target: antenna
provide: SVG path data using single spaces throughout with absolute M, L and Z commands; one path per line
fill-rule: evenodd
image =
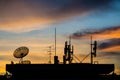
M 63 59 L 63 63 L 66 64 L 66 62 L 70 62 L 68 63 L 71 64 L 73 59 L 74 48 L 75 47 L 71 46 L 71 36 L 69 36 L 69 45 L 67 41 L 65 42 L 64 53 Z
M 22 62 L 23 58 L 24 57 L 29 53 L 29 49 L 27 47 L 23 46 L 24 47 L 20 47 L 15 50 L 13 54 L 14 57 L 16 58 L 20 58 L 20 64 Z
M 51 57 L 53 56 L 51 56 L 53 51 L 51 50 L 53 50 L 52 47 L 52 46 L 47 47 L 50 49 L 48 51 L 49 55 L 49 62 L 51 65 L 52 61 L 51 63 Z
M 49 62 L 51 65 L 51 53 L 52 55 L 51 50 L 51 46 L 49 46 L 49 52 L 48 50 L 49 54 Z
M 96 57 L 96 53 L 97 45 L 97 41 L 94 41 L 94 43 L 92 43 L 92 35 L 91 37 L 91 64 L 93 64 L 93 57 Z M 94 46 L 94 47 L 93 48 L 93 46 Z
M 56 27 L 55 29 L 55 57 L 56 55 Z
M 58 56 L 56 56 L 56 27 L 55 30 L 55 53 L 54 60 L 54 64 L 58 64 L 59 63 Z

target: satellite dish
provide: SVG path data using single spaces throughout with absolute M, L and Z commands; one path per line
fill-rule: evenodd
M 15 50 L 13 54 L 14 57 L 17 58 L 21 58 L 22 59 L 24 57 L 29 53 L 29 49 L 27 47 L 23 46 L 24 47 L 20 47 Z

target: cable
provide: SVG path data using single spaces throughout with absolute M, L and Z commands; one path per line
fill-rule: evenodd
M 80 62 L 80 61 L 74 54 L 73 56 Z
M 83 61 L 82 59 L 81 64 L 90 54 L 90 52 L 87 56 L 86 55 L 84 59 L 83 57 Z

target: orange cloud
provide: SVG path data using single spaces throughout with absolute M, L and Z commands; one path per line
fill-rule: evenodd
M 120 28 L 117 29 L 112 31 L 113 30 L 109 31 L 106 31 L 100 34 L 95 34 L 92 36 L 96 39 L 102 40 L 115 38 L 120 38 L 120 33 L 119 35 L 120 31 Z
M 108 8 L 109 7 L 109 3 L 113 2 L 111 1 L 103 1 L 105 0 L 96 1 L 92 2 L 88 0 L 84 0 L 80 1 L 76 0 L 65 1 L 61 1 L 51 0 L 53 1 L 45 0 L 46 1 L 39 0 L 41 1 L 35 0 L 29 0 L 31 1 L 25 0 L 10 0 L 12 1 L 7 0 L 4 0 L 0 1 L 0 30 L 5 30 L 17 32 L 29 31 L 34 29 L 43 28 L 44 28 L 46 24 L 52 23 L 58 21 L 64 20 L 72 17 L 77 16 L 88 13 L 92 11 L 99 10 L 104 7 L 104 9 Z
M 110 52 L 119 52 L 120 48 L 120 26 L 115 26 L 117 27 L 112 27 L 99 30 L 82 30 L 84 31 L 74 33 L 72 36 L 73 39 L 89 39 L 89 41 L 92 34 L 93 39 L 98 41 L 98 47 L 99 51 L 103 52 L 107 52 L 105 51 Z
M 113 46 L 115 47 L 105 48 L 107 49 L 97 50 L 100 52 L 120 52 L 120 46 Z
M 90 38 L 92 35 L 93 39 L 100 40 L 102 40 L 114 38 L 120 38 L 120 33 L 119 35 L 120 31 L 120 26 L 114 26 L 116 27 L 112 27 L 99 30 L 82 30 L 84 31 L 74 33 L 72 36 L 73 39 L 90 39 Z
M 28 17 L 28 18 L 16 20 L 14 21 L 15 20 L 11 21 L 13 20 L 7 22 L 7 21 L 3 23 L 0 23 L 0 29 L 3 30 L 11 31 L 16 32 L 22 32 L 29 31 L 41 28 L 43 28 L 47 27 L 49 23 L 53 22 L 53 21 L 48 19 L 42 18 L 32 17 Z

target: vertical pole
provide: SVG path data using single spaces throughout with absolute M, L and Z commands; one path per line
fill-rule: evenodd
M 92 41 L 92 35 L 91 38 L 91 64 L 93 64 L 93 58 L 92 51 L 93 53 L 92 48 L 92 44 L 93 46 Z
M 55 29 L 55 53 L 54 60 L 54 64 L 59 64 L 58 56 L 56 56 L 56 27 Z
M 71 47 L 71 36 L 69 36 L 69 44 Z
M 55 57 L 56 55 L 56 27 L 55 29 Z
M 50 48 L 50 65 L 51 63 L 51 46 Z

